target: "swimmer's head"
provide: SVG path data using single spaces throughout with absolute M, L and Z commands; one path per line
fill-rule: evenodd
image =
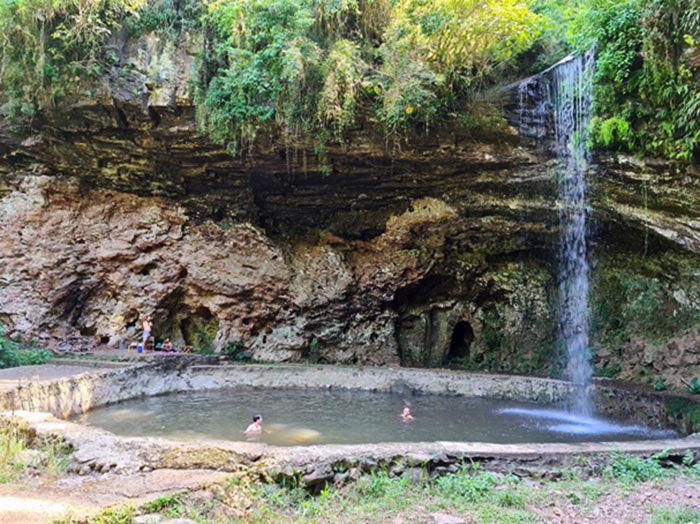
M 253 415 L 253 422 L 257 422 L 258 420 L 262 421 L 262 417 L 261 414 L 257 414 Z

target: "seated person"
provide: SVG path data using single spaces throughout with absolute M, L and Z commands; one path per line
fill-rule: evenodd
M 170 339 L 166 338 L 163 342 L 160 348 L 164 351 L 172 351 L 174 350 L 174 346 Z

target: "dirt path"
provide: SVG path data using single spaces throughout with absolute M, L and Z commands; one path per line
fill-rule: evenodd
M 164 495 L 198 488 L 205 485 L 222 481 L 228 474 L 207 470 L 162 470 L 132 475 L 104 475 L 97 477 L 68 476 L 52 482 L 33 480 L 24 484 L 0 484 L 0 524 L 47 524 L 56 520 L 71 517 L 84 517 L 97 513 L 107 507 L 124 504 L 139 505 Z
M 654 511 L 662 509 L 672 510 L 689 509 L 700 511 L 700 481 L 683 478 L 679 478 L 667 483 L 645 483 L 635 487 L 627 492 L 611 492 L 603 495 L 592 504 L 574 504 L 570 502 L 544 508 L 535 513 L 547 523 L 572 524 L 643 524 L 652 522 Z M 571 495 L 564 495 L 561 500 L 570 499 Z

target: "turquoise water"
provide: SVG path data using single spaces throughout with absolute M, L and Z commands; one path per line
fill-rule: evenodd
M 551 406 L 533 403 L 434 395 L 403 396 L 398 394 L 337 390 L 246 388 L 181 393 L 129 401 L 91 411 L 78 417 L 75 421 L 103 428 L 116 434 L 127 436 L 157 436 L 180 440 L 219 439 L 237 441 L 247 440 L 243 433 L 255 413 L 262 413 L 264 431 L 260 441 L 276 445 L 351 444 L 388 442 L 451 441 L 503 443 L 609 441 L 666 438 L 675 436 L 675 432 L 641 427 L 619 421 L 574 415 Z M 407 403 L 416 421 L 405 423 L 399 415 Z

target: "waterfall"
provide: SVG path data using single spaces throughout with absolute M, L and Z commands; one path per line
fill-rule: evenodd
M 551 70 L 547 104 L 551 107 L 557 160 L 558 203 L 560 234 L 560 327 L 562 339 L 566 346 L 568 359 L 567 370 L 569 378 L 574 383 L 574 394 L 572 400 L 572 411 L 590 415 L 591 408 L 588 392 L 593 373 L 590 359 L 589 338 L 589 259 L 586 236 L 589 211 L 586 176 L 588 161 L 586 146 L 588 125 L 590 121 L 592 94 L 594 55 L 592 51 L 582 56 L 573 57 Z

